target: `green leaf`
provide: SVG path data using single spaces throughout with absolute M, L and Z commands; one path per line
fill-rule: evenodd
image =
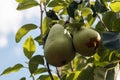
M 111 10 L 114 12 L 119 12 L 120 10 L 120 2 L 112 2 L 110 5 Z
M 48 71 L 48 69 L 46 68 L 38 68 L 34 73 L 34 75 L 40 74 Z
M 18 30 L 16 34 L 15 39 L 17 43 L 30 31 L 37 28 L 38 27 L 34 24 L 26 24 L 24 25 Z
M 12 72 L 18 72 L 22 67 L 23 69 L 23 65 L 21 64 L 17 64 L 12 67 L 10 67 L 4 70 L 1 75 L 10 74 Z
M 102 1 L 104 0 L 96 0 L 95 3 L 95 7 L 94 5 L 95 11 L 96 11 L 100 13 L 106 12 L 108 10 L 104 2 Z
M 94 72 L 95 76 L 94 74 L 94 80 L 104 80 L 106 73 L 106 69 L 101 67 L 96 67 L 98 68 L 95 68 Z
M 24 43 L 23 48 L 24 53 L 27 58 L 30 59 L 36 50 L 36 46 L 32 37 L 30 37 L 32 36 L 28 37 Z
M 17 10 L 23 10 L 31 8 L 39 5 L 39 3 L 35 0 L 23 0 L 22 2 L 18 4 Z
M 57 13 L 62 9 L 65 7 L 63 6 L 56 6 L 52 8 L 54 9 L 53 10 Z
M 82 80 L 94 80 L 94 68 L 93 68 L 89 66 L 87 68 L 81 71 L 77 79 L 77 80 L 81 79 Z
M 111 69 L 107 71 L 106 79 L 104 80 L 115 80 L 115 73 L 114 69 Z
M 73 18 L 75 17 L 74 13 L 75 11 L 78 7 L 78 3 L 74 1 L 68 6 L 67 11 L 69 16 Z
M 69 74 L 67 74 L 66 80 L 77 80 L 78 76 L 80 72 L 81 71 L 75 71 Z
M 32 57 L 29 62 L 29 70 L 32 75 L 37 69 L 39 64 L 40 64 L 44 65 L 44 61 L 43 56 L 39 55 L 35 55 L 37 56 Z M 42 68 L 41 67 L 41 69 L 42 69 Z M 36 73 L 37 75 L 37 72 Z
M 50 76 L 48 75 L 42 75 L 39 77 L 40 78 L 36 80 L 51 80 Z M 59 80 L 59 78 L 57 76 L 53 75 L 54 80 Z
M 17 0 L 15 1 L 20 3 L 24 1 L 25 0 Z
M 23 77 L 19 80 L 27 80 L 25 79 L 27 78 Z
M 38 45 L 42 45 L 43 44 L 42 35 L 37 36 L 34 40 L 35 40 L 40 44 Z
M 49 29 L 50 28 L 50 24 L 52 20 L 51 18 L 47 17 L 45 17 L 42 24 L 43 24 L 42 27 L 42 35 L 45 35 Z
M 86 17 L 90 14 L 92 14 L 92 12 L 90 8 L 83 8 L 81 12 L 82 12 L 82 16 L 85 16 Z
M 66 4 L 64 0 L 55 0 L 51 1 L 48 5 L 48 7 L 52 7 L 59 6 L 66 6 Z

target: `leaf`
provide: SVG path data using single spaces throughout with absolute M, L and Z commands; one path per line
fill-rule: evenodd
M 4 70 L 1 75 L 10 74 L 12 72 L 18 72 L 22 67 L 23 69 L 23 65 L 21 64 L 17 64 L 12 67 L 10 67 Z
M 27 80 L 25 79 L 27 78 L 23 77 L 19 80 Z
M 23 10 L 31 8 L 39 5 L 39 3 L 35 0 L 23 0 L 22 2 L 18 4 L 17 10 Z
M 15 39 L 17 43 L 30 31 L 37 28 L 38 27 L 34 24 L 26 24 L 24 25 L 18 30 L 16 34 Z
M 55 11 L 51 10 L 47 11 L 49 12 L 46 12 L 47 17 L 48 17 L 54 20 L 59 20 L 58 16 L 56 15 Z M 55 8 L 55 7 L 54 6 L 54 8 Z
M 42 45 L 43 44 L 42 35 L 37 36 L 34 40 L 35 40 L 40 44 L 38 45 Z
M 114 69 L 111 69 L 107 71 L 107 74 L 105 78 L 107 78 L 104 80 L 116 80 L 114 79 L 115 77 L 115 73 Z
M 77 80 L 78 76 L 80 72 L 81 71 L 74 71 L 74 72 L 67 74 L 66 80 Z
M 51 79 L 49 75 L 42 75 L 39 77 L 40 78 L 36 80 L 51 80 Z M 54 80 L 59 80 L 59 78 L 55 75 L 53 75 Z
M 40 74 L 48 71 L 48 69 L 46 68 L 38 68 L 34 73 L 34 75 Z
M 77 80 L 81 79 L 82 80 L 94 80 L 94 72 L 93 74 L 94 69 L 92 67 L 88 66 L 87 68 L 81 71 L 77 79 Z
M 24 1 L 25 0 L 17 0 L 15 1 L 20 3 Z
M 104 2 L 102 1 L 104 0 L 96 0 L 95 3 L 94 7 L 96 12 L 102 13 L 107 11 L 108 10 Z
M 68 15 L 73 18 L 75 17 L 74 13 L 75 11 L 78 7 L 78 3 L 74 1 L 68 6 L 67 11 Z
M 45 17 L 42 24 L 43 24 L 42 27 L 42 35 L 45 35 L 49 29 L 50 28 L 50 24 L 52 20 L 51 18 L 47 17 Z
M 32 37 L 30 36 L 29 36 L 24 43 L 23 48 L 24 53 L 27 58 L 30 59 L 36 50 L 36 46 Z
M 52 7 L 59 6 L 66 6 L 66 4 L 64 0 L 55 0 L 51 1 L 48 5 L 48 7 Z
M 104 46 L 109 49 L 114 50 L 119 50 L 120 48 L 120 33 L 118 32 L 104 32 L 102 37 L 104 38 L 102 38 L 103 44 Z
M 40 64 L 44 65 L 44 61 L 43 56 L 39 55 L 35 55 L 37 56 L 32 57 L 29 62 L 29 70 L 32 75 L 37 69 L 39 64 Z M 42 68 L 41 67 L 41 69 L 42 69 Z
M 92 13 L 90 8 L 82 8 L 82 12 L 81 10 L 82 14 L 82 16 L 83 16 L 87 17 L 89 14 L 93 14 Z
M 106 73 L 106 69 L 101 67 L 96 67 L 98 68 L 95 68 L 94 72 L 95 76 L 94 74 L 94 80 L 104 80 Z
M 120 2 L 112 2 L 110 5 L 111 10 L 114 12 L 119 12 L 120 10 Z
M 63 10 L 64 6 L 56 6 L 54 7 L 53 8 L 53 12 L 54 10 L 57 14 L 62 8 Z

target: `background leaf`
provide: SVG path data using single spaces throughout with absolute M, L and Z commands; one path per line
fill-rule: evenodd
M 30 59 L 36 50 L 36 46 L 32 37 L 30 37 L 32 36 L 28 37 L 24 43 L 23 48 L 24 53 L 27 58 Z
M 4 70 L 1 75 L 8 74 L 10 74 L 12 72 L 16 72 L 20 70 L 22 67 L 23 69 L 23 65 L 21 64 L 17 64 L 12 67 L 10 67 Z
M 15 39 L 17 43 L 23 38 L 21 37 L 23 37 L 30 31 L 37 28 L 38 27 L 34 24 L 26 24 L 24 25 L 20 28 L 19 29 L 16 34 Z
M 32 57 L 29 62 L 29 70 L 32 75 L 37 69 L 39 64 L 40 64 L 44 65 L 44 61 L 43 56 L 39 55 L 35 55 L 37 56 Z M 42 69 L 42 68 L 41 67 L 41 69 Z M 36 71 L 36 73 L 37 73 L 37 72 Z
M 110 5 L 111 10 L 114 12 L 119 12 L 120 10 L 120 2 L 112 2 Z
M 38 6 L 40 4 L 35 0 L 24 0 L 18 4 L 17 10 L 23 10 L 28 9 L 32 7 Z

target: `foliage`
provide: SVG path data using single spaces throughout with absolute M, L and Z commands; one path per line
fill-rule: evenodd
M 21 27 L 17 32 L 15 38 L 17 43 L 21 41 L 21 40 L 26 34 L 32 30 L 36 29 L 40 29 L 41 33 L 41 34 L 34 39 L 33 40 L 32 35 L 28 37 L 25 41 L 23 45 L 23 50 L 26 57 L 29 60 L 28 65 L 28 69 L 31 74 L 30 76 L 35 80 L 35 75 L 39 75 L 39 76 L 36 80 L 87 80 L 116 80 L 117 71 L 119 70 L 120 56 L 120 38 L 119 40 L 120 34 L 120 26 L 119 28 L 120 22 L 120 4 L 119 0 L 68 0 L 38 0 L 40 1 L 34 0 L 15 0 L 19 3 L 18 4 L 17 10 L 25 10 L 34 7 L 39 6 L 41 10 L 41 25 L 39 26 L 34 25 L 36 24 L 26 24 Z M 36 55 L 35 53 L 36 49 L 36 45 L 35 43 L 36 41 L 39 45 L 44 47 L 44 44 L 46 40 L 48 34 L 51 27 L 54 23 L 58 23 L 64 25 L 70 32 L 72 35 L 72 29 L 73 29 L 79 26 L 84 26 L 92 28 L 99 32 L 102 38 L 102 40 L 98 50 L 94 55 L 90 57 L 86 57 L 78 54 L 76 54 L 76 57 L 71 62 L 66 65 L 61 67 L 61 69 L 57 68 L 56 67 L 56 72 L 54 72 L 54 68 L 50 68 L 46 61 L 44 57 L 44 55 Z M 9 67 L 2 72 L 1 75 L 9 74 L 12 72 L 16 72 L 20 70 L 20 69 L 25 67 L 21 64 L 16 64 L 15 66 L 11 67 Z M 23 77 L 19 80 L 27 80 L 25 79 L 27 78 Z M 45 15 L 47 16 L 42 16 Z

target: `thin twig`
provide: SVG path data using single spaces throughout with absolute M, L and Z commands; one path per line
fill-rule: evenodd
M 108 29 L 103 21 L 97 13 L 97 16 L 99 19 L 101 23 L 106 31 L 109 31 L 109 29 Z
M 54 79 L 50 70 L 49 64 L 46 62 L 49 75 L 50 75 L 51 80 L 55 80 Z
M 32 75 L 31 74 L 32 79 L 35 80 L 35 77 Z

